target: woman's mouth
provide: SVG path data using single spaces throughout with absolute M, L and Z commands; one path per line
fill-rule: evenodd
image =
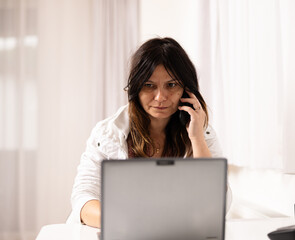
M 153 107 L 159 110 L 164 110 L 168 108 L 169 107 Z

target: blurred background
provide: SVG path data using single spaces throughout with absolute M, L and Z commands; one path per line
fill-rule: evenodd
M 202 93 L 209 107 L 210 122 L 216 130 L 225 155 L 229 162 L 229 181 L 233 189 L 234 204 L 228 218 L 259 218 L 283 216 L 293 216 L 293 205 L 295 201 L 295 73 L 295 1 L 289 0 L 78 0 L 0 0 L 0 236 L 0 240 L 34 239 L 43 225 L 57 223 L 64 223 L 71 211 L 70 197 L 77 166 L 89 135 L 96 122 L 110 115 L 127 102 L 127 96 L 123 89 L 126 85 L 130 56 L 142 42 L 154 37 L 173 37 L 182 45 L 196 66 Z

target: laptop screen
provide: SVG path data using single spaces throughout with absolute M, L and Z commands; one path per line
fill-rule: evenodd
M 139 158 L 141 159 L 123 160 L 104 160 L 102 163 L 102 193 L 101 206 L 102 210 L 101 235 L 100 239 L 107 240 L 140 240 L 144 239 L 151 240 L 177 240 L 224 239 L 225 215 L 226 188 L 227 178 L 227 163 L 226 159 L 220 158 L 197 159 L 167 158 L 155 159 Z

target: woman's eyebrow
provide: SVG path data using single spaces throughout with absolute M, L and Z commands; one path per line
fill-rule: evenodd
M 171 80 L 167 80 L 166 82 L 178 82 L 177 79 L 169 79 Z M 148 79 L 150 80 L 145 81 L 147 82 L 150 82 L 155 83 L 155 81 Z

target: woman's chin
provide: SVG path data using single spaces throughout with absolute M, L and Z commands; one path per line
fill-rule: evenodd
M 167 120 L 165 119 L 170 119 L 170 118 L 172 114 L 169 114 L 165 113 L 167 114 L 163 113 L 152 113 L 154 114 L 149 114 L 152 119 L 158 119 L 161 120 L 159 119 Z

